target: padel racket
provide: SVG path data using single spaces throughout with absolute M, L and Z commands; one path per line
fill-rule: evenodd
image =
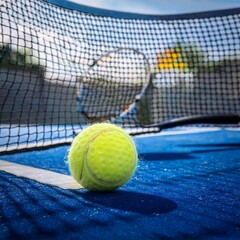
M 119 121 L 130 113 L 136 108 L 136 104 L 144 95 L 147 89 L 150 85 L 151 78 L 150 67 L 148 60 L 144 54 L 137 50 L 132 48 L 118 48 L 118 49 L 111 51 L 97 59 L 89 68 L 83 77 L 79 79 L 79 87 L 80 93 L 78 98 L 81 105 L 81 110 L 88 118 L 96 120 L 111 120 L 112 122 Z

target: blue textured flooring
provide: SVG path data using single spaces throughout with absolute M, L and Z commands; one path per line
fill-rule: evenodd
M 41 184 L 28 179 L 20 178 L 0 171 L 0 239 L 122 239 L 240 239 L 240 131 L 221 130 L 220 131 L 172 135 L 164 135 L 135 138 L 140 158 L 137 170 L 131 181 L 113 193 L 95 193 L 84 190 L 65 190 Z M 44 150 L 18 153 L 0 156 L 0 159 L 54 171 L 65 174 L 70 174 L 65 160 L 69 146 L 63 146 Z

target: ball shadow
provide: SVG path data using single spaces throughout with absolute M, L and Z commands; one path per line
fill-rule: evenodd
M 171 212 L 177 208 L 177 204 L 173 201 L 169 199 L 154 195 L 118 190 L 118 191 L 106 193 L 87 192 L 82 195 L 83 198 L 90 202 L 104 206 L 110 208 L 125 211 L 133 212 L 143 214 L 145 215 L 160 214 Z

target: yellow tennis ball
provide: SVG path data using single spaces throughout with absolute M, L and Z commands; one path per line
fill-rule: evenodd
M 82 186 L 89 190 L 96 191 L 111 191 L 116 189 L 130 180 L 136 169 L 138 161 L 138 156 L 135 144 L 134 142 L 127 132 L 121 128 L 113 124 L 105 123 L 98 123 L 90 126 L 85 129 L 76 136 L 73 141 L 69 153 L 68 158 L 71 174 Z

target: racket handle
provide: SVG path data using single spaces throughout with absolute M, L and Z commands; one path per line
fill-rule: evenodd
M 178 118 L 168 121 L 160 123 L 161 124 L 148 125 L 148 127 L 158 127 L 159 129 L 160 130 L 174 127 L 186 125 L 195 124 L 238 124 L 240 121 L 240 117 L 237 115 L 207 115 L 205 116 L 197 115 L 195 116 Z

